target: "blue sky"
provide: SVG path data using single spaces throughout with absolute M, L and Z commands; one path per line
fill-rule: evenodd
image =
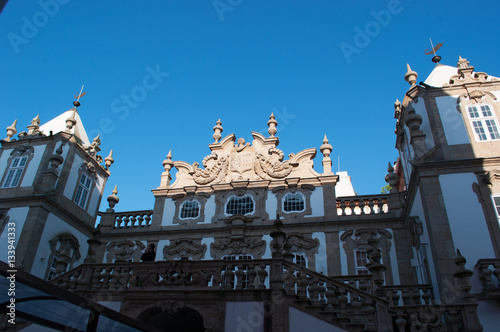
M 360 194 L 376 194 L 384 184 L 387 162 L 396 160 L 393 107 L 396 98 L 402 99 L 409 86 L 404 80 L 407 62 L 419 75 L 418 81 L 424 81 L 435 65 L 424 51 L 430 48 L 429 37 L 444 46 L 438 51 L 443 64 L 455 66 L 459 55 L 468 59 L 477 70 L 500 77 L 500 65 L 496 55 L 500 28 L 496 20 L 500 7 L 496 2 L 479 1 L 472 4 L 464 1 L 444 2 L 407 1 L 346 1 L 339 5 L 333 1 L 260 1 L 238 0 L 194 1 L 73 1 L 68 0 L 16 1 L 10 0 L 0 16 L 0 64 L 2 76 L 0 83 L 0 126 L 7 127 L 17 118 L 19 132 L 39 113 L 43 124 L 72 107 L 73 97 L 84 83 L 87 95 L 82 98 L 79 112 L 90 137 L 101 133 L 103 158 L 113 148 L 115 160 L 105 191 L 102 210 L 107 207 L 106 196 L 118 185 L 120 202 L 115 209 L 122 211 L 153 208 L 154 198 L 150 190 L 159 186 L 163 160 L 171 148 L 174 160 L 200 162 L 208 154 L 215 123 L 221 117 L 224 136 L 232 133 L 249 141 L 253 130 L 267 135 L 267 121 L 272 111 L 277 116 L 280 147 L 286 155 L 311 147 L 318 149 L 314 168 L 321 173 L 321 156 L 319 148 L 326 133 L 333 147 L 332 157 L 336 170 L 339 155 L 341 171 L 349 171 L 355 190 Z

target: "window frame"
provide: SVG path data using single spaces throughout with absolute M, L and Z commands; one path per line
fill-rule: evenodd
M 186 220 L 197 219 L 200 217 L 201 211 L 201 203 L 196 199 L 188 199 L 184 201 L 180 204 L 178 218 L 181 220 Z M 197 214 L 196 216 L 192 216 L 182 217 L 183 210 L 184 206 L 188 203 L 196 203 L 197 205 Z
M 306 197 L 303 193 L 299 191 L 294 191 L 296 192 L 288 192 L 283 196 L 282 201 L 282 211 L 285 213 L 300 213 L 305 211 L 306 209 Z M 285 208 L 285 203 L 287 198 L 291 196 L 297 196 L 301 197 L 302 201 L 301 200 L 302 205 L 302 209 L 300 210 L 294 210 L 286 211 Z
M 79 175 L 79 179 L 77 185 L 75 189 L 75 193 L 73 198 L 73 202 L 81 208 L 86 210 L 90 200 L 91 194 L 93 187 L 94 181 L 90 175 L 85 172 L 81 172 Z M 81 193 L 85 193 L 84 199 L 82 203 L 82 197 Z M 84 184 L 81 179 L 85 177 Z M 88 183 L 88 186 L 85 185 Z
M 496 141 L 500 140 L 500 135 L 498 119 L 495 113 L 495 110 L 491 104 L 487 103 L 479 103 L 475 104 L 470 104 L 466 106 L 466 110 L 470 125 L 472 133 L 476 142 L 481 142 Z
M 356 249 L 354 251 L 354 262 L 355 274 L 358 275 L 369 275 L 370 273 L 368 269 L 365 265 L 367 262 L 368 264 L 368 255 L 366 250 Z M 365 256 L 366 262 L 366 263 L 362 265 L 358 264 L 358 254 L 362 254 Z
M 293 262 L 298 265 L 303 267 L 307 268 L 308 264 L 307 256 L 305 253 L 301 252 L 295 252 L 291 253 L 294 254 Z M 300 260 L 299 258 L 300 256 Z
M 241 215 L 245 216 L 254 214 L 255 213 L 255 209 L 256 203 L 252 195 L 248 194 L 246 194 L 241 196 L 233 195 L 229 196 L 226 201 L 224 205 L 224 214 L 227 218 L 227 216 Z M 237 213 L 228 213 L 228 206 L 231 200 L 236 199 L 241 200 L 246 198 L 249 198 L 252 204 L 252 210 L 243 214 Z
M 28 156 L 24 155 L 19 155 L 21 156 L 16 156 L 11 159 L 9 167 L 6 170 L 1 189 L 15 188 L 19 187 L 22 182 L 29 160 Z M 17 182 L 14 183 L 15 179 Z
M 500 194 L 493 194 L 491 195 L 493 207 L 494 209 L 498 220 L 500 221 Z M 495 199 L 499 199 L 498 204 L 497 203 L 495 200 Z

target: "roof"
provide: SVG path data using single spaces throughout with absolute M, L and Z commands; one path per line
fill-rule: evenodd
M 48 136 L 51 130 L 55 134 L 66 130 L 66 119 L 72 117 L 73 113 L 76 123 L 70 131 L 81 145 L 88 146 L 91 144 L 89 140 L 81 119 L 78 112 L 76 108 L 72 108 L 46 123 L 40 126 L 40 131 L 44 134 Z
M 458 74 L 457 67 L 447 66 L 449 65 L 443 65 L 438 63 L 436 66 L 427 78 L 424 83 L 431 86 L 436 87 L 441 87 L 445 84 L 448 84 L 451 77 Z

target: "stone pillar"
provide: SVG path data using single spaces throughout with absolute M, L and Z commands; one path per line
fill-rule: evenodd
M 22 265 L 22 266 L 26 272 L 31 272 L 35 257 L 38 250 L 43 232 L 49 213 L 50 212 L 42 207 L 30 207 L 27 217 L 21 232 L 16 250 L 16 266 Z
M 333 232 L 325 232 L 325 236 L 327 259 L 327 272 L 328 276 L 337 276 L 342 275 L 341 266 L 340 250 L 339 235 L 339 231 Z
M 428 233 L 433 262 L 436 270 L 435 273 L 437 279 L 439 292 L 442 300 L 446 303 L 451 294 L 447 294 L 454 291 L 450 285 L 453 285 L 453 274 L 455 271 L 454 257 L 450 256 L 455 250 L 451 231 L 438 176 L 421 176 L 419 186 L 423 209 L 425 212 L 425 222 Z

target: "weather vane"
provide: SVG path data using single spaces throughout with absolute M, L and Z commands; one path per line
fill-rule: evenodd
M 436 51 L 442 47 L 443 43 L 438 43 L 434 48 L 431 37 L 430 39 L 431 47 L 431 51 L 428 50 L 428 48 L 425 52 L 426 55 L 434 54 L 434 57 L 432 58 L 432 62 L 437 63 L 441 60 L 441 57 L 437 55 L 436 56 Z
M 83 84 L 79 94 L 74 96 L 76 97 L 74 98 L 77 98 L 77 100 L 73 102 L 73 104 L 75 107 L 79 107 L 81 105 L 79 101 L 79 99 L 85 95 L 86 93 L 87 92 L 82 92 L 84 87 L 84 86 Z

